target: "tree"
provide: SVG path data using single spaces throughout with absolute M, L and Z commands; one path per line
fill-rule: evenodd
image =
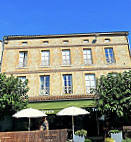
M 27 93 L 29 89 L 27 85 L 28 81 L 29 80 L 25 80 L 25 82 L 22 82 L 20 79 L 16 78 L 12 75 L 10 77 L 6 77 L 6 75 L 4 74 L 0 74 L 0 112 L 13 112 L 13 113 L 24 108 L 26 108 L 26 107 L 28 103 L 28 97 Z
M 97 80 L 96 94 L 98 97 L 97 103 L 97 107 L 98 111 L 105 115 L 109 117 L 116 118 L 114 117 L 121 118 L 126 118 L 130 119 L 131 107 L 131 69 L 130 71 L 116 74 L 117 75 L 109 74 L 106 76 L 101 76 L 100 79 Z

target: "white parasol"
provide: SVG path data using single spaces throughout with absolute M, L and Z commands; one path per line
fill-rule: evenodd
M 65 108 L 58 112 L 56 115 L 61 116 L 72 116 L 72 124 L 73 136 L 74 134 L 74 120 L 73 116 L 83 115 L 88 114 L 90 113 L 84 109 L 76 107 L 67 107 L 69 108 Z
M 11 117 L 20 118 L 29 118 L 29 124 L 28 129 L 30 132 L 30 118 L 36 118 L 40 117 L 47 116 L 45 113 L 39 110 L 30 108 L 28 108 L 26 109 L 20 110 L 20 111 L 16 113 Z

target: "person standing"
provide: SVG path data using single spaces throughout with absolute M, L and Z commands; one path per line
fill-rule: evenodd
M 40 130 L 49 130 L 49 124 L 45 116 L 44 119 L 44 120 L 41 126 L 40 125 Z

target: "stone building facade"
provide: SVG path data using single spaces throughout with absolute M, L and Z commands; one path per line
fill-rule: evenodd
M 1 62 L 2 50 L 2 41 L 0 39 L 0 73 L 1 71 Z
M 71 126 L 65 126 L 70 118 L 66 117 L 61 119 L 55 115 L 58 111 L 65 107 L 74 106 L 85 108 L 92 108 L 96 107 L 94 99 L 96 97 L 90 93 L 90 89 L 96 87 L 96 79 L 102 75 L 106 75 L 110 73 L 114 73 L 114 74 L 130 70 L 131 68 L 131 61 L 130 50 L 128 40 L 128 32 L 124 31 L 125 32 L 116 32 L 94 33 L 77 34 L 55 35 L 12 36 L 7 36 L 3 38 L 4 47 L 2 59 L 2 65 L 1 72 L 6 74 L 8 76 L 12 74 L 22 80 L 28 79 L 29 93 L 28 91 L 29 99 L 29 107 L 39 109 L 45 111 L 46 115 L 47 113 L 50 126 L 50 129 L 71 128 Z M 96 121 L 96 116 L 82 116 L 81 118 L 77 118 L 77 125 L 82 127 L 74 128 L 77 130 L 81 128 L 87 130 L 88 134 L 92 132 L 94 134 L 96 130 L 97 126 Z
M 46 96 L 55 96 L 78 95 L 90 95 L 90 88 L 95 88 L 96 82 L 96 78 L 98 78 L 102 75 L 106 75 L 112 72 L 114 73 L 126 71 L 131 69 L 131 62 L 128 39 L 128 32 L 109 32 L 105 33 L 97 33 L 77 34 L 55 35 L 45 35 L 23 36 L 10 36 L 4 37 L 4 49 L 2 67 L 2 72 L 8 75 L 12 74 L 24 80 L 25 78 L 29 80 L 29 87 L 30 89 L 28 93 L 30 97 Z

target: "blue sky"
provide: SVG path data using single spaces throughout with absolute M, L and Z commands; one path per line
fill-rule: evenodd
M 0 40 L 5 35 L 34 35 L 57 34 L 78 33 L 98 32 L 119 31 L 131 31 L 131 0 L 6 0 L 2 0 L 0 4 Z M 131 34 L 129 37 L 131 42 Z

